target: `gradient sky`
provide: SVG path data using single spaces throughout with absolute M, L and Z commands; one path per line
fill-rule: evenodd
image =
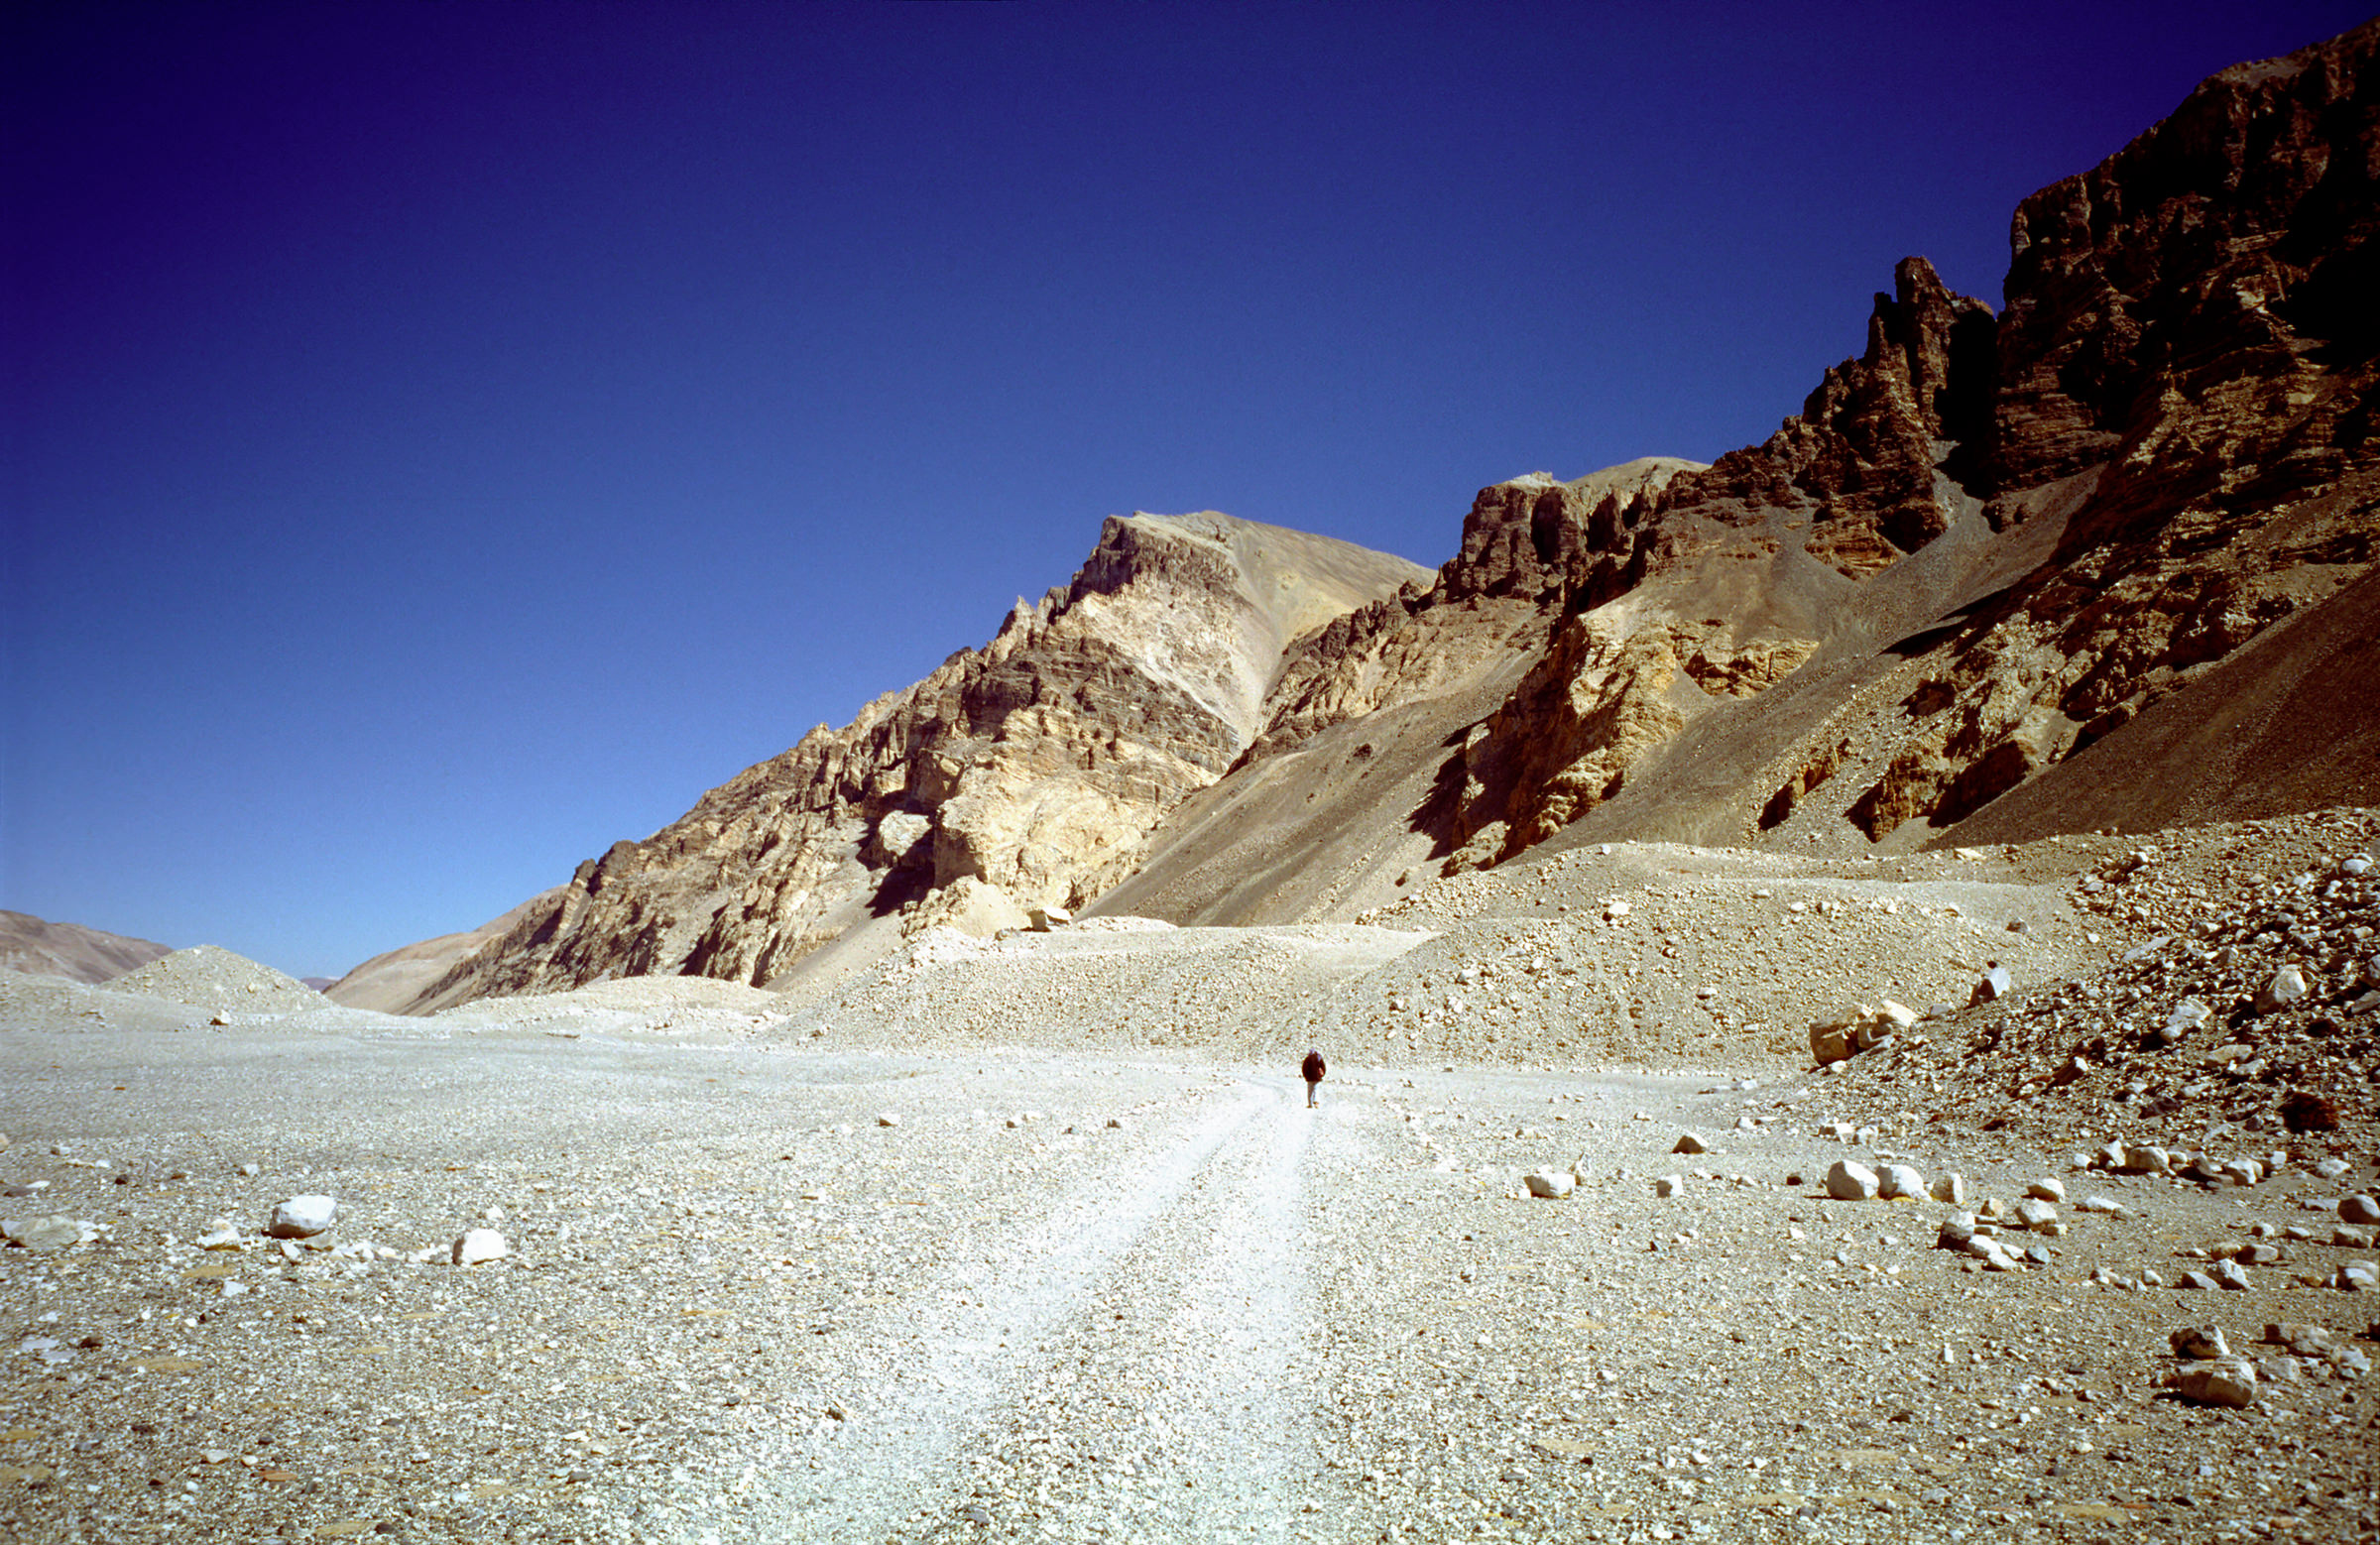
M 992 635 L 1010 602 L 1068 580 L 1108 513 L 1217 509 L 1442 562 L 1477 487 L 1534 469 L 1569 477 L 1645 453 L 1710 457 L 1763 437 L 1861 337 L 1871 296 L 1909 252 L 1997 304 L 2013 204 L 2119 148 L 2218 67 L 2302 47 L 2364 20 L 2359 5 L 936 5 L 629 3 L 18 4 L 6 16 L 0 348 L 0 905 L 180 946 L 212 942 L 298 975 L 335 975 L 382 949 L 481 922 L 686 810 L 702 791 Z

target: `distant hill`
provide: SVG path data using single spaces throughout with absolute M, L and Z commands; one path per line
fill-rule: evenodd
M 56 977 L 90 985 L 99 984 L 173 953 L 170 945 L 114 934 L 70 923 L 52 922 L 26 913 L 0 909 L 0 968 L 32 975 Z

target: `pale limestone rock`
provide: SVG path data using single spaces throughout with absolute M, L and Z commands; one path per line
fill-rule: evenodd
M 507 1239 L 498 1230 L 482 1228 L 468 1231 L 456 1239 L 451 1248 L 450 1259 L 456 1266 L 465 1266 L 502 1258 L 510 1253 Z

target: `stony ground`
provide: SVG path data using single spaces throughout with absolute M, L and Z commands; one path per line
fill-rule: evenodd
M 2340 1209 L 2375 1189 L 2366 1007 L 2353 976 L 2371 897 L 2337 867 L 2373 837 L 2367 813 L 2168 841 L 2135 866 L 2142 838 L 1926 863 L 1893 912 L 1869 870 L 1729 879 L 1725 855 L 1638 854 L 1635 895 L 1699 887 L 1708 906 L 1689 921 L 1609 914 L 1610 869 L 1546 888 L 1527 872 L 1407 907 L 1408 942 L 1173 940 L 1148 962 L 1001 972 L 962 949 L 963 998 L 1004 994 L 1003 1050 L 959 1047 L 931 960 L 909 960 L 871 1020 L 850 1001 L 779 1014 L 765 994 L 704 984 L 662 1001 L 633 984 L 409 1021 L 353 1010 L 244 1011 L 236 969 L 208 966 L 208 1008 L 26 982 L 0 990 L 0 1189 L 32 1247 L 0 1249 L 0 1536 L 31 1541 L 370 1536 L 561 1541 L 1845 1538 L 2352 1539 L 2379 1534 L 2372 1294 L 2335 1286 L 2376 1252 Z M 1663 1070 L 1512 1058 L 1479 1038 L 1392 1056 L 1420 1015 L 1383 1007 L 1498 958 L 1462 949 L 1536 925 L 1558 951 L 1487 1000 L 1535 1024 L 1570 964 L 1629 993 L 1610 1013 L 1654 1050 L 1672 992 L 1727 981 L 1724 934 L 1767 916 L 1827 939 L 1814 1014 L 1855 986 L 1857 939 L 1908 913 L 1971 950 L 1995 893 L 2100 997 L 2037 976 L 2002 1004 L 1955 1009 L 1828 1075 L 1758 1045 L 1723 1066 L 1700 1019 Z M 1219 949 L 1239 992 L 1331 1025 L 1381 1003 L 1375 1046 L 1340 1058 L 1316 1111 L 1268 1048 L 1136 1044 L 1081 1009 L 1101 973 L 1138 975 L 1167 1036 L 1189 1023 L 1200 959 Z M 2173 1331 L 2219 1329 L 2243 1406 L 2179 1398 Z M 1835 1162 L 1964 1178 L 1963 1201 L 1829 1199 Z M 2241 1053 L 2205 1071 L 2211 1035 L 2151 1052 L 2140 1040 L 2195 993 Z M 262 1236 L 275 1203 L 312 1193 L 337 1199 L 333 1227 L 302 1242 Z M 1997 1217 L 2013 1270 L 1935 1244 L 1956 1213 Z M 2312 979 L 2308 1001 L 2228 1019 L 2293 950 Z M 2340 1125 L 2291 1132 L 2279 1114 L 2292 1080 L 2328 1086 Z M 2075 1167 L 2107 1141 L 2167 1147 L 2163 1168 Z M 459 1268 L 448 1247 L 469 1228 L 502 1233 L 503 1258 Z M 2092 1035 L 2125 1057 L 2060 1084 L 2051 1073 Z M 2033 1187 L 2065 1197 L 2044 1233 L 2014 1226 Z M 2182 1173 L 2198 1159 L 2258 1163 L 2255 1181 Z M 1527 1171 L 1576 1176 L 1568 1198 L 1530 1198 Z M 861 1045 L 857 1022 L 900 1027 L 912 1049 Z M 1955 917 L 1924 886 L 1968 886 Z M 1432 1034 L 1464 1024 L 1437 996 Z

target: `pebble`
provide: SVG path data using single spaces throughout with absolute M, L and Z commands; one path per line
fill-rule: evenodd
M 1525 1186 L 1532 1197 L 1547 1199 L 1564 1199 L 1571 1196 L 1575 1188 L 1575 1177 L 1568 1171 L 1532 1171 L 1523 1177 Z
M 1678 1137 L 1671 1151 L 1680 1154 L 1700 1154 L 1709 1151 L 1705 1142 L 1698 1134 L 1688 1130 Z
M 2344 1198 L 2338 1203 L 2338 1215 L 2342 1222 L 2351 1225 L 2369 1225 L 2380 1224 L 2380 1204 L 2370 1195 L 2357 1194 Z

